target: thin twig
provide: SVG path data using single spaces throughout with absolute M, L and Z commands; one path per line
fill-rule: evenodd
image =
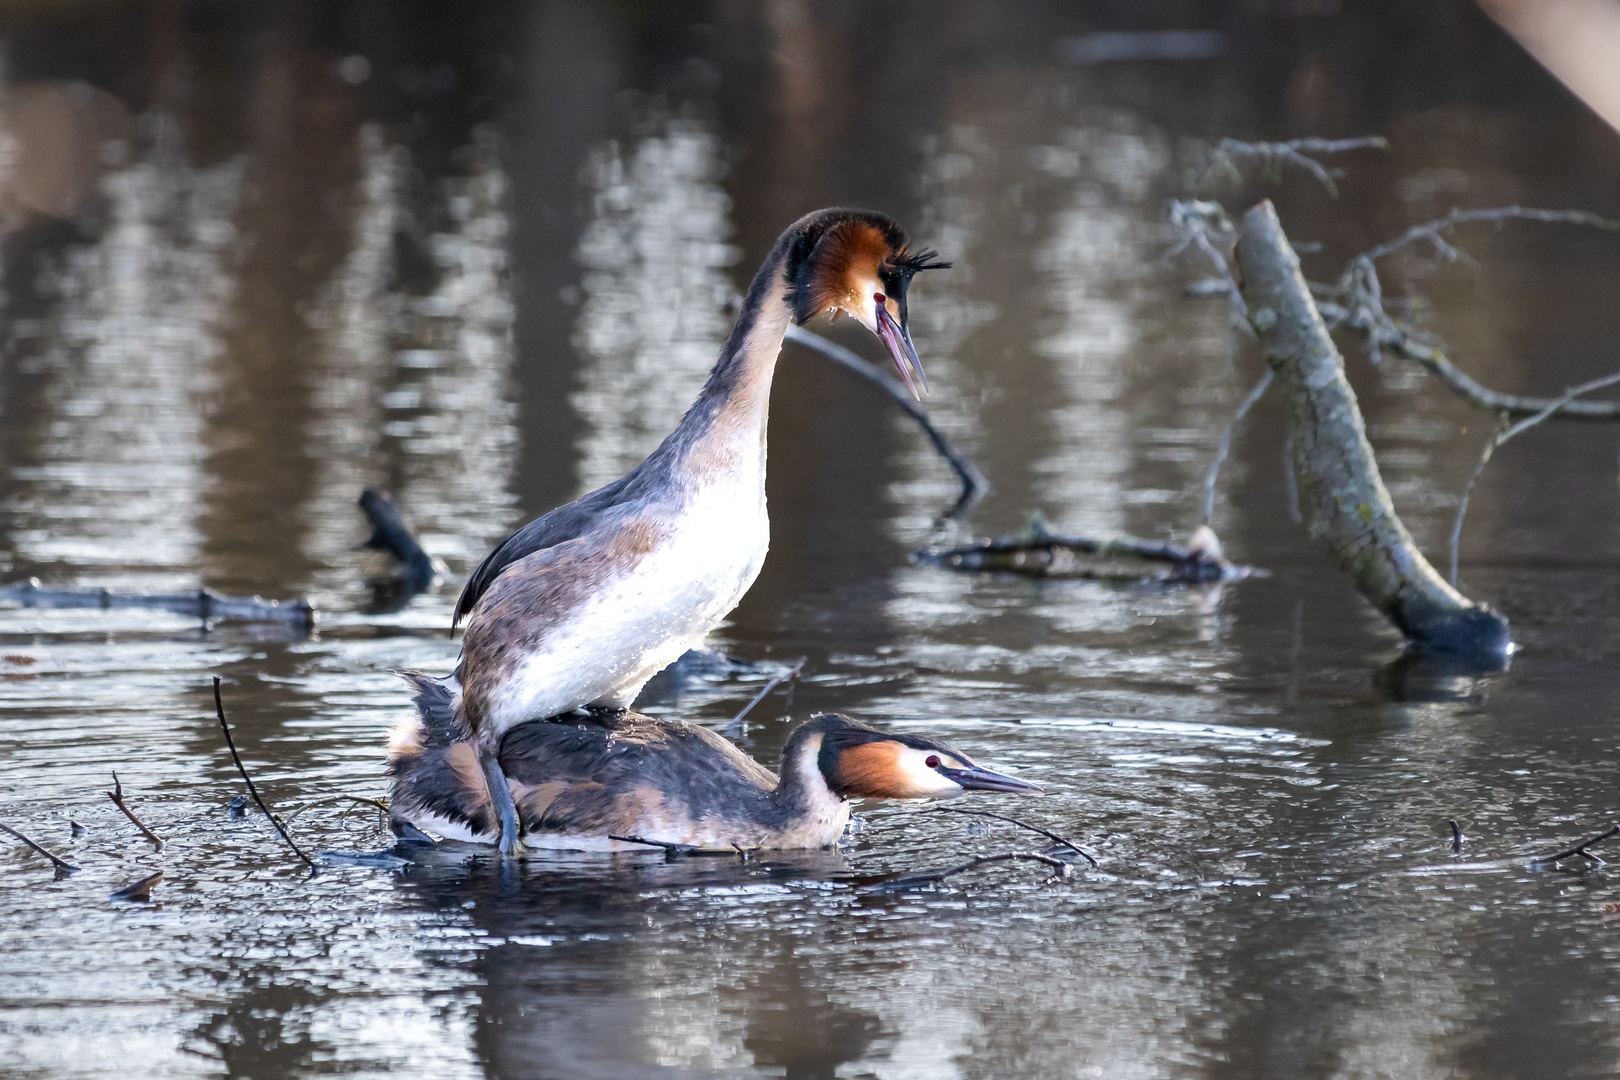
M 381 799 L 343 794 L 333 794 L 315 798 L 297 805 L 286 816 L 284 820 L 289 824 L 306 811 L 316 806 L 344 800 L 357 805 L 370 805 L 379 811 L 380 827 L 386 827 L 387 816 L 390 811 L 389 803 Z M 340 820 L 354 809 L 352 805 L 345 808 Z
M 730 857 L 736 854 L 736 850 L 703 848 L 698 846 L 654 840 L 632 835 L 609 834 L 608 838 L 612 840 L 655 847 L 663 849 L 668 857 L 672 859 L 683 857 Z
M 35 851 L 48 859 L 59 872 L 70 873 L 77 872 L 80 868 L 58 857 L 20 832 L 0 822 L 0 829 L 20 840 Z
M 1428 240 L 1439 255 L 1448 261 L 1454 261 L 1464 257 L 1462 253 L 1438 234 L 1442 231 L 1470 222 L 1518 219 L 1550 223 L 1573 224 L 1613 231 L 1620 230 L 1620 223 L 1587 211 L 1575 210 L 1551 210 L 1513 206 L 1469 210 L 1453 209 L 1444 217 L 1413 226 L 1395 238 L 1366 251 L 1358 258 L 1375 261 L 1419 240 Z
M 1480 383 L 1450 360 L 1443 350 L 1415 339 L 1410 332 L 1386 317 L 1384 326 L 1376 325 L 1376 318 L 1354 313 L 1342 305 L 1324 302 L 1317 306 L 1330 326 L 1342 325 L 1366 335 L 1371 349 L 1388 349 L 1419 364 L 1440 380 L 1454 394 L 1474 407 L 1521 417 L 1532 415 L 1562 400 L 1494 391 Z M 1555 411 L 1561 419 L 1611 421 L 1620 420 L 1620 401 L 1576 401 L 1566 402 Z
M 1420 240 L 1427 240 L 1445 261 L 1457 261 L 1467 257 L 1440 233 L 1469 222 L 1517 219 L 1588 226 L 1608 230 L 1620 229 L 1620 223 L 1583 211 L 1560 211 L 1510 206 L 1476 210 L 1454 210 L 1444 217 L 1413 226 L 1396 237 L 1351 259 L 1337 284 L 1323 290 L 1342 299 L 1342 303 L 1323 301 L 1318 308 L 1331 326 L 1344 325 L 1364 335 L 1369 357 L 1375 364 L 1386 348 L 1418 363 L 1437 377 L 1453 392 L 1476 407 L 1522 416 L 1530 416 L 1553 404 L 1555 400 L 1500 393 L 1485 387 L 1455 365 L 1439 348 L 1418 339 L 1412 332 L 1389 315 L 1387 308 L 1396 302 L 1384 298 L 1375 261 Z M 1620 420 L 1620 402 L 1565 402 L 1555 411 L 1558 415 L 1575 419 Z
M 1215 201 L 1195 200 L 1172 200 L 1167 207 L 1167 219 L 1177 235 L 1177 242 L 1164 257 L 1167 264 L 1187 249 L 1195 249 L 1203 255 L 1215 270 L 1228 298 L 1232 324 L 1252 338 L 1253 330 L 1248 321 L 1246 304 L 1241 295 L 1240 287 L 1226 254 L 1233 242 L 1234 230 L 1222 206 Z
M 1261 377 L 1236 408 L 1219 441 L 1215 455 L 1204 477 L 1201 516 L 1201 523 L 1209 526 L 1213 514 L 1216 483 L 1220 472 L 1228 456 L 1237 429 L 1247 414 L 1266 392 L 1274 380 L 1274 371 L 1268 364 Z
M 318 869 L 316 865 L 296 844 L 281 822 L 270 810 L 258 793 L 237 751 L 226 719 L 222 701 L 220 676 L 213 676 L 213 684 L 217 715 L 230 753 L 253 799 L 294 853 L 314 871 Z
M 1472 490 L 1496 449 L 1523 432 L 1543 422 L 1575 398 L 1586 393 L 1620 383 L 1620 372 L 1572 387 L 1561 398 L 1549 403 L 1544 409 L 1512 425 L 1500 424 L 1482 451 L 1481 456 L 1461 495 L 1449 539 L 1449 580 L 1454 588 L 1457 583 L 1460 537 Z
M 1460 534 L 1469 505 L 1472 491 L 1487 464 L 1501 440 L 1503 433 L 1509 425 L 1506 417 L 1501 417 L 1495 430 L 1482 449 L 1480 458 L 1463 489 L 1458 502 L 1457 512 L 1448 539 L 1448 581 L 1455 589 L 1458 579 Z
M 1194 182 L 1195 189 L 1215 170 L 1237 182 L 1241 182 L 1242 177 L 1234 161 L 1240 157 L 1260 160 L 1263 175 L 1274 182 L 1280 179 L 1285 164 L 1307 171 L 1321 183 L 1334 199 L 1339 194 L 1333 180 L 1338 170 L 1330 171 L 1307 154 L 1333 154 L 1362 149 L 1390 150 L 1388 141 L 1380 135 L 1338 140 L 1311 137 L 1282 142 L 1259 142 L 1251 143 L 1229 138 L 1223 138 L 1211 152 L 1204 168 Z
M 751 710 L 761 702 L 778 686 L 784 682 L 794 681 L 805 666 L 808 658 L 801 658 L 793 667 L 786 672 L 778 675 L 769 681 L 755 696 L 726 726 L 725 731 L 730 734 L 733 728 L 740 728 L 744 719 Z
M 1598 865 L 1605 865 L 1603 860 L 1584 849 L 1620 835 L 1620 825 L 1614 825 L 1603 832 L 1588 838 L 1551 856 L 1533 858 L 1530 862 L 1530 866 L 1544 866 L 1578 856 L 1585 858 Z
M 962 485 L 962 494 L 946 517 L 957 517 L 989 492 L 991 486 L 975 465 L 952 444 L 899 382 L 866 362 L 850 350 L 804 328 L 790 325 L 786 332 L 786 339 L 807 347 L 882 388 L 894 402 L 921 426 L 937 450 L 948 462 L 956 473 Z
M 152 843 L 161 851 L 165 842 L 142 822 L 127 805 L 123 799 L 121 785 L 115 770 L 111 773 L 115 782 L 115 790 L 106 793 L 113 802 L 125 815 L 145 836 Z
M 980 856 L 959 865 L 945 869 L 901 876 L 878 884 L 873 887 L 882 890 L 895 890 L 936 883 L 950 877 L 987 864 L 1010 861 L 1035 861 L 1054 868 L 1058 871 L 1057 877 L 1067 878 L 1072 870 L 1072 864 L 1041 852 L 1029 851 L 1019 851 Z
M 1096 859 L 1071 839 L 1046 829 L 1000 813 L 951 807 L 935 806 L 921 809 L 918 813 L 946 813 L 995 819 L 1038 833 L 1069 849 L 1084 858 L 1094 869 L 1100 865 Z

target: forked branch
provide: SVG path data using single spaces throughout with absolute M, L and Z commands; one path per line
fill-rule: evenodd
M 1336 140 L 1309 137 L 1283 142 L 1246 142 L 1224 137 L 1211 152 L 1202 171 L 1194 182 L 1195 189 L 1213 173 L 1220 174 L 1235 182 L 1242 182 L 1242 175 L 1237 163 L 1241 161 L 1258 162 L 1263 178 L 1273 182 L 1279 181 L 1286 167 L 1304 170 L 1320 182 L 1332 198 L 1337 198 L 1338 192 L 1334 181 L 1343 172 L 1324 166 L 1310 155 L 1329 155 L 1364 149 L 1390 150 L 1388 141 L 1382 135 Z

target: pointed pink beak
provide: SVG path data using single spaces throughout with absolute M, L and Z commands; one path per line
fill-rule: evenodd
M 915 398 L 919 400 L 929 393 L 927 381 L 914 346 L 907 329 L 894 319 L 884 304 L 876 304 L 876 334 L 888 349 L 902 379 Z

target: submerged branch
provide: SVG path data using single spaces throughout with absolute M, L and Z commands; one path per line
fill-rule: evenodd
M 314 872 L 318 867 L 296 844 L 282 823 L 271 811 L 257 791 L 237 751 L 226 719 L 222 701 L 220 676 L 213 676 L 213 684 L 216 712 L 230 753 L 255 803 L 271 822 L 283 839 L 298 857 Z
M 956 518 L 990 491 L 989 483 L 972 462 L 956 448 L 932 422 L 926 413 L 899 382 L 866 362 L 853 352 L 824 337 L 798 326 L 788 326 L 785 339 L 807 347 L 876 385 L 921 426 L 938 452 L 946 459 L 956 473 L 962 485 L 961 495 L 947 516 Z
M 1446 261 L 1455 261 L 1467 257 L 1439 234 L 1464 223 L 1518 219 L 1549 223 L 1572 224 L 1612 231 L 1620 231 L 1620 223 L 1587 211 L 1573 210 L 1551 210 L 1513 206 L 1469 210 L 1453 209 L 1446 216 L 1413 226 L 1398 236 L 1363 253 L 1358 259 L 1374 261 L 1421 240 L 1427 240 Z
M 791 669 L 772 678 L 725 727 L 725 732 L 731 734 L 735 728 L 740 732 L 745 716 L 782 683 L 795 681 L 807 662 L 807 658 L 801 658 Z
M 124 801 L 120 782 L 114 770 L 112 774 L 115 784 L 114 790 L 106 793 L 110 799 L 124 814 L 145 836 L 152 843 L 161 850 L 164 845 L 164 841 L 145 825 L 133 812 Z
M 387 495 L 375 489 L 366 488 L 357 502 L 374 530 L 362 547 L 391 553 L 399 565 L 393 577 L 370 582 L 373 593 L 372 609 L 380 613 L 390 613 L 404 608 L 412 599 L 435 586 L 443 578 L 443 566 L 425 551 L 407 525 L 397 507 Z
M 1033 861 L 1052 867 L 1057 871 L 1056 878 L 1069 878 L 1073 865 L 1046 853 L 1033 851 L 1018 851 L 979 856 L 958 865 L 940 870 L 915 873 L 888 879 L 870 887 L 875 891 L 897 891 L 937 883 L 955 875 L 989 864 L 1013 861 Z
M 1311 532 L 1365 597 L 1381 610 L 1411 642 L 1433 650 L 1485 657 L 1503 655 L 1512 648 L 1506 619 L 1490 607 L 1468 600 L 1445 581 L 1419 551 L 1396 512 L 1367 439 L 1362 415 L 1338 354 L 1270 202 L 1264 200 L 1245 214 L 1237 250 L 1251 320 L 1270 364 L 1281 378 L 1294 450 L 1294 465 Z
M 1531 867 L 1551 865 L 1570 858 L 1581 857 L 1597 865 L 1607 865 L 1604 860 L 1590 853 L 1585 849 L 1620 835 L 1620 825 L 1615 825 L 1602 832 L 1550 856 L 1533 858 L 1530 862 Z
M 350 803 L 339 816 L 340 823 L 357 806 L 363 805 L 375 808 L 379 814 L 379 828 L 386 829 L 389 815 L 391 811 L 389 801 L 384 799 L 344 794 L 335 794 L 319 797 L 303 802 L 287 813 L 284 821 L 289 824 L 306 811 L 320 805 L 328 805 L 335 802 L 346 802 Z
M 0 602 L 10 601 L 27 608 L 71 609 L 94 608 L 132 608 L 162 610 L 203 620 L 276 622 L 307 629 L 315 625 L 316 611 L 306 600 L 268 601 L 258 597 L 242 598 L 221 596 L 206 589 L 174 594 L 137 594 L 117 593 L 104 589 L 43 588 L 36 577 L 0 588 Z
M 609 834 L 607 839 L 663 849 L 667 860 L 671 861 L 686 857 L 741 857 L 743 862 L 748 860 L 746 850 L 734 846 L 726 849 L 705 848 L 692 845 L 654 840 L 632 835 Z
M 1370 348 L 1388 349 L 1423 366 L 1457 396 L 1475 407 L 1521 417 L 1533 415 L 1551 406 L 1560 419 L 1620 421 L 1620 401 L 1587 401 L 1537 397 L 1499 392 L 1484 386 L 1460 368 L 1439 349 L 1419 341 L 1392 320 L 1383 328 L 1337 304 L 1321 303 L 1319 308 L 1332 325 L 1344 325 L 1367 336 Z
M 36 852 L 47 858 L 53 865 L 59 874 L 68 874 L 77 872 L 80 868 L 60 858 L 19 831 L 12 828 L 0 822 L 0 829 L 19 840 Z
M 1008 572 L 1044 577 L 1076 577 L 1089 579 L 1201 584 L 1240 579 L 1252 571 L 1226 561 L 1214 532 L 1201 526 L 1187 546 L 1122 537 L 1105 540 L 1055 535 L 1038 528 L 1025 535 L 982 540 L 975 544 L 949 547 L 930 546 L 915 553 L 913 558 L 919 562 L 967 572 Z M 1141 569 L 1099 562 L 1113 557 L 1169 565 L 1169 571 L 1146 575 Z M 1100 561 L 1086 563 L 1082 556 Z
M 994 812 L 953 807 L 933 806 L 916 811 L 920 813 L 947 813 L 999 820 L 1037 833 L 1065 847 L 1084 858 L 1094 869 L 1099 865 L 1096 859 L 1071 839 L 1046 829 L 1003 814 Z

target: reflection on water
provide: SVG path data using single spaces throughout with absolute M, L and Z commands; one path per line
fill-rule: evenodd
M 8 547 L 18 570 L 60 565 L 69 579 L 80 566 L 154 571 L 194 564 L 198 554 L 197 492 L 204 484 L 201 410 L 216 388 L 213 366 L 220 352 L 220 327 L 234 287 L 225 267 L 242 180 L 241 160 L 203 169 L 190 165 L 168 139 L 160 138 L 147 155 L 106 177 L 101 186 L 104 222 L 97 244 L 69 247 L 32 282 L 38 293 L 19 303 L 7 336 L 25 410 L 17 413 L 31 432 L 10 472 Z M 148 126 L 163 133 L 173 121 L 159 114 L 148 118 Z
M 852 14 L 785 1 L 697 20 L 681 7 L 538 7 L 526 37 L 492 4 L 440 24 L 402 8 L 333 6 L 331 22 L 234 7 L 107 5 L 0 15 L 10 83 L 0 103 L 0 568 L 62 582 L 315 596 L 324 621 L 308 639 L 132 611 L 0 611 L 0 816 L 85 868 L 61 882 L 18 843 L 0 847 L 0 1071 L 8 1076 L 993 1077 L 1602 1077 L 1620 1070 L 1612 877 L 1529 871 L 1527 856 L 1597 830 L 1612 812 L 1616 530 L 1612 439 L 1589 427 L 1546 425 L 1500 454 L 1475 495 L 1462 561 L 1472 591 L 1506 609 L 1525 648 L 1506 673 L 1457 673 L 1410 661 L 1286 518 L 1276 403 L 1263 401 L 1234 444 L 1213 522 L 1234 556 L 1274 574 L 1207 591 L 958 575 L 904 562 L 956 491 L 949 471 L 888 407 L 796 349 L 783 364 L 772 429 L 773 554 L 759 588 L 713 643 L 739 659 L 665 681 L 659 711 L 705 724 L 728 720 L 784 659 L 809 658 L 788 710 L 774 697 L 752 715 L 743 748 L 773 761 L 793 715 L 827 709 L 942 737 L 1045 785 L 1048 795 L 995 806 L 1088 842 L 1102 867 L 1050 885 L 1032 866 L 994 866 L 914 894 L 872 892 L 870 881 L 1030 842 L 1006 826 L 872 805 L 841 850 L 758 860 L 664 861 L 658 853 L 538 860 L 514 871 L 451 849 L 392 871 L 338 865 L 304 877 L 260 816 L 227 815 L 240 784 L 220 745 L 207 675 L 218 671 L 248 767 L 275 801 L 380 791 L 383 733 L 409 706 L 392 668 L 449 669 L 451 587 L 389 617 L 368 615 L 359 490 L 384 486 L 458 578 L 518 516 L 527 493 L 586 491 L 631 467 L 673 427 L 713 362 L 748 274 L 791 216 L 827 203 L 881 205 L 958 268 L 918 279 L 913 328 L 937 391 L 929 407 L 996 486 L 967 530 L 1006 533 L 1037 508 L 1066 530 L 1162 536 L 1191 529 L 1203 467 L 1259 361 L 1233 344 L 1223 303 L 1181 296 L 1185 268 L 1165 267 L 1162 211 L 1213 134 L 1290 137 L 1332 115 L 1396 138 L 1391 156 L 1353 163 L 1335 204 L 1307 181 L 1221 192 L 1231 207 L 1273 193 L 1315 276 L 1454 199 L 1612 207 L 1612 153 L 1461 5 L 1438 38 L 1365 15 L 1233 16 L 1286 72 L 1242 53 L 1198 64 L 1060 66 L 1051 42 L 1087 29 L 1060 13 L 1025 22 L 965 4 Z M 1615 241 L 1506 230 L 1469 239 L 1479 268 L 1389 267 L 1391 291 L 1414 272 L 1457 359 L 1493 386 L 1542 394 L 1600 373 L 1614 335 Z M 1398 504 L 1432 551 L 1483 438 L 1482 419 L 1394 359 L 1375 369 L 1352 351 L 1349 365 Z M 370 812 L 327 802 L 294 819 L 309 848 L 371 849 L 389 842 Z M 1377 35 L 1400 86 L 1374 94 L 1334 34 Z M 166 848 L 154 852 L 104 797 L 113 771 Z M 109 903 L 109 892 L 161 867 L 152 905 Z
M 728 243 L 730 199 L 719 183 L 723 173 L 721 140 L 695 121 L 669 119 L 656 132 L 624 144 L 615 139 L 596 149 L 585 169 L 591 212 L 577 252 L 583 271 L 576 293 L 580 304 L 576 342 L 586 360 L 579 388 L 570 401 L 589 427 L 582 440 L 581 491 L 589 491 L 618 478 L 645 458 L 675 426 L 696 396 L 730 329 L 735 289 L 725 272 L 738 255 Z

